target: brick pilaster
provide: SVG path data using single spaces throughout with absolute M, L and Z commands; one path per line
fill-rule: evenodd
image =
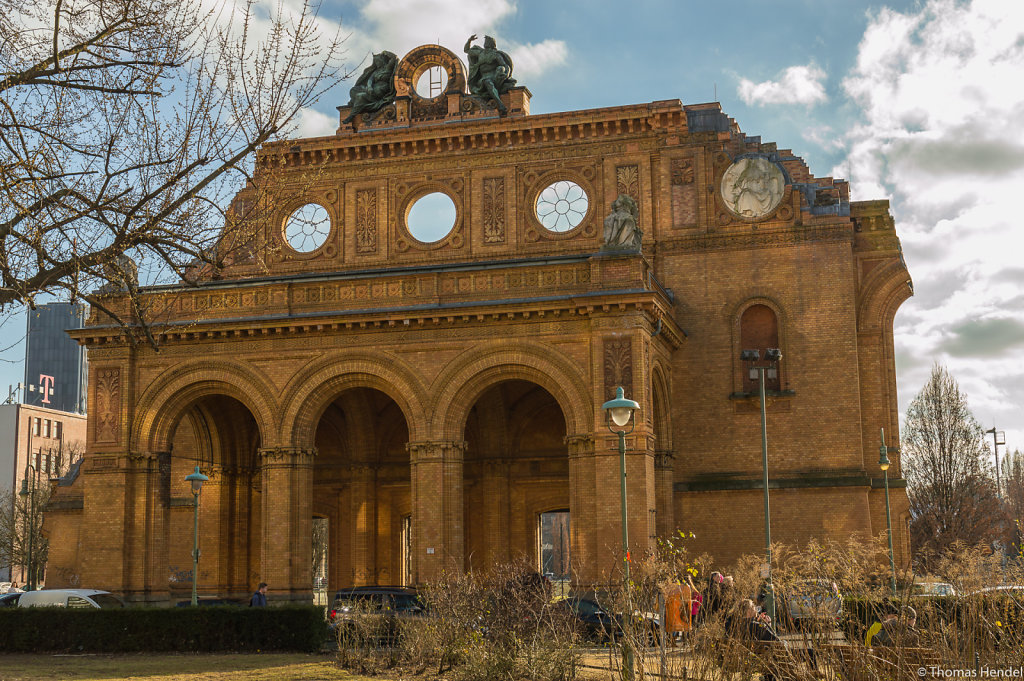
M 460 573 L 464 566 L 463 465 L 466 443 L 451 441 L 424 441 L 407 443 L 412 471 L 413 581 L 418 584 L 438 580 L 443 572 Z
M 312 473 L 315 450 L 285 447 L 260 449 L 262 492 L 262 523 L 261 580 L 269 584 L 268 600 L 272 602 L 305 601 L 311 600 L 312 582 L 311 556 L 312 549 Z

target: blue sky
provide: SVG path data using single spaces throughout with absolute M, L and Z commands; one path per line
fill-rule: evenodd
M 746 133 L 794 150 L 818 176 L 832 175 L 851 180 L 853 200 L 890 199 L 916 292 L 896 316 L 897 376 L 901 411 L 924 383 L 934 361 L 946 365 L 968 395 L 972 411 L 985 427 L 1005 429 L 1010 448 L 1024 448 L 1024 268 L 1019 254 L 1024 238 L 1017 219 L 1024 181 L 1024 2 L 1013 0 L 937 0 L 878 3 L 790 0 L 697 2 L 689 0 L 634 0 L 630 3 L 571 0 L 391 0 L 325 1 L 320 12 L 324 30 L 347 35 L 347 65 L 357 74 L 370 52 L 387 49 L 401 56 L 420 44 L 439 42 L 459 55 L 469 34 L 492 35 L 515 62 L 515 78 L 532 91 L 531 111 L 541 113 L 679 99 L 688 104 L 718 100 Z M 336 106 L 348 102 L 347 81 L 302 116 L 297 136 L 332 134 L 337 124 Z M 0 386 L 21 380 L 21 344 L 0 352 Z M 3 325 L 0 348 L 17 342 L 24 332 L 24 318 L 16 315 Z M 282 0 L 286 9 L 299 0 Z

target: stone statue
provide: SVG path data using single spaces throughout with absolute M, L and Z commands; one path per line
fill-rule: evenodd
M 374 55 L 371 63 L 363 72 L 350 92 L 350 100 L 348 105 L 351 109 L 349 115 L 344 119 L 343 124 L 348 124 L 358 115 L 365 112 L 373 113 L 394 102 L 396 95 L 393 79 L 398 62 L 398 56 L 386 50 Z
M 638 226 L 638 207 L 636 202 L 630 195 L 620 194 L 612 204 L 612 212 L 605 218 L 602 249 L 640 250 L 642 232 Z
M 501 95 L 507 92 L 515 86 L 516 81 L 510 77 L 514 66 L 509 56 L 496 48 L 495 40 L 489 36 L 485 36 L 484 47 L 470 45 L 478 36 L 474 34 L 465 42 L 464 51 L 468 55 L 469 67 L 467 85 L 473 95 L 494 100 L 501 114 L 507 113 L 507 109 L 501 101 Z

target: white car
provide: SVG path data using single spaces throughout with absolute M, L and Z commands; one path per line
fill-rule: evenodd
M 24 592 L 18 602 L 18 607 L 54 607 L 77 608 L 124 608 L 125 604 L 121 599 L 107 591 L 91 589 L 50 589 L 46 590 Z
M 957 596 L 956 590 L 951 584 L 943 582 L 922 582 L 913 584 L 911 596 Z

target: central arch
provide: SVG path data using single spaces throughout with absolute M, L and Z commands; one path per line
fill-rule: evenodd
M 570 505 L 568 448 L 565 442 L 565 416 L 556 399 L 543 387 L 521 378 L 497 381 L 486 389 L 470 407 L 464 429 L 465 449 L 463 471 L 465 534 L 465 570 L 486 571 L 495 566 L 513 563 L 524 564 L 537 571 L 544 570 L 542 516 L 555 511 L 565 511 Z M 560 562 L 569 564 L 568 549 Z

